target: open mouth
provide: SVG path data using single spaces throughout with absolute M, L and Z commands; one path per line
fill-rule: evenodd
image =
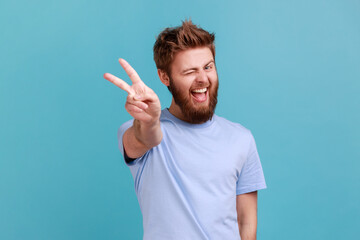
M 203 102 L 207 100 L 207 94 L 208 88 L 203 88 L 199 89 L 195 89 L 191 91 L 191 94 L 196 101 L 199 102 Z

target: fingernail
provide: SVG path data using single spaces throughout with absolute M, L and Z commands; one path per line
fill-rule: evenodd
M 141 96 L 139 95 L 135 95 L 134 98 L 136 100 L 140 100 L 141 98 Z

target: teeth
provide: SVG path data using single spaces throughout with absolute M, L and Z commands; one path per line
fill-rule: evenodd
M 201 88 L 203 89 L 198 89 L 191 91 L 194 92 L 198 93 L 202 93 L 206 92 L 207 88 Z

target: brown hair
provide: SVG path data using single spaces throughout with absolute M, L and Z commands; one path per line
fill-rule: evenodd
M 164 29 L 158 36 L 153 48 L 154 56 L 154 60 L 157 68 L 162 70 L 166 72 L 169 76 L 171 75 L 170 66 L 173 61 L 175 54 L 178 52 L 189 49 L 199 47 L 209 47 L 215 60 L 215 47 L 214 43 L 215 37 L 214 33 L 210 33 L 203 29 L 193 24 L 191 20 L 182 21 L 182 25 L 177 27 L 169 28 Z

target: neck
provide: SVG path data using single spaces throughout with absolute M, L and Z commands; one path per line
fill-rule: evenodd
M 183 121 L 188 122 L 185 118 L 180 107 L 175 103 L 174 99 L 172 99 L 171 106 L 170 104 L 169 111 L 170 113 L 179 119 Z

